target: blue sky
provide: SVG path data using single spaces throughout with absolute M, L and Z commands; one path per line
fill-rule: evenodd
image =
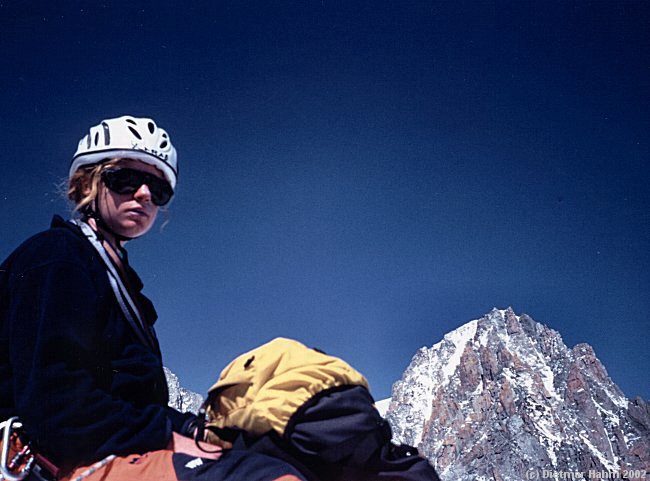
M 0 257 L 4 258 L 26 237 L 47 227 L 52 214 L 69 212 L 55 186 L 65 175 L 79 137 L 103 118 L 125 115 L 150 116 L 169 132 L 179 152 L 180 174 L 178 194 L 169 209 L 167 225 L 128 245 L 132 260 L 159 312 L 158 330 L 166 362 L 188 388 L 204 393 L 230 358 L 276 336 L 292 337 L 347 359 L 368 376 L 376 398 L 385 398 L 418 347 L 436 344 L 446 332 L 497 307 L 510 306 L 559 331 L 568 345 L 589 342 L 626 395 L 650 398 L 648 341 L 650 229 L 649 105 L 650 7 L 643 1 L 453 2 L 425 1 L 385 2 L 320 1 L 264 2 L 0 2 L 0 142 L 3 152 L 0 198 Z

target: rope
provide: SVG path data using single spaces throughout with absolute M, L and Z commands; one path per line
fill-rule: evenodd
M 98 462 L 94 464 L 74 478 L 69 481 L 80 481 L 90 476 L 99 470 L 103 468 L 112 462 L 116 457 L 115 455 L 109 455 L 103 459 Z

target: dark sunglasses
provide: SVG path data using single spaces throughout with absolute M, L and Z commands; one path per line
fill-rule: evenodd
M 118 169 L 110 169 L 104 170 L 101 174 L 101 178 L 107 188 L 116 193 L 121 194 L 131 194 L 137 191 L 142 185 L 146 184 L 151 194 L 152 202 L 157 206 L 163 206 L 167 204 L 173 195 L 173 190 L 168 182 L 152 174 L 143 171 L 127 168 L 120 168 Z

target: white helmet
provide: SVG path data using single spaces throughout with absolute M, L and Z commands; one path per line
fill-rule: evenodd
M 100 124 L 90 128 L 89 133 L 82 138 L 74 155 L 69 174 L 70 178 L 82 166 L 94 164 L 112 158 L 121 157 L 139 160 L 160 169 L 174 191 L 178 174 L 177 155 L 166 131 L 158 127 L 152 119 L 146 118 L 135 118 L 127 115 L 117 118 L 103 120 Z

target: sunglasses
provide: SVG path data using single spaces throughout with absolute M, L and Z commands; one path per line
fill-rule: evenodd
M 151 194 L 152 202 L 157 206 L 163 206 L 167 204 L 173 195 L 173 190 L 168 182 L 152 174 L 143 171 L 127 168 L 121 168 L 117 169 L 110 169 L 104 170 L 101 174 L 101 178 L 108 189 L 118 194 L 134 194 L 142 185 L 146 184 Z

